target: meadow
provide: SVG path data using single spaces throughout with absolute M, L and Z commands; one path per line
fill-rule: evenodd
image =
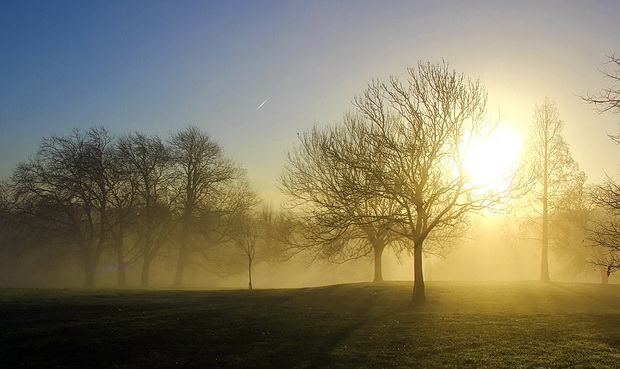
M 620 285 L 607 285 L 523 282 L 427 282 L 427 303 L 419 307 L 410 306 L 411 283 L 385 282 L 341 285 L 296 289 L 204 291 L 128 290 L 60 290 L 10 289 L 0 290 L 0 368 L 377 368 L 620 368 Z

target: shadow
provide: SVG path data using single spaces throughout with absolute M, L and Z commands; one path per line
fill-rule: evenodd
M 567 286 L 550 282 L 549 285 L 562 289 L 569 292 L 573 294 L 582 296 L 601 305 L 610 310 L 620 311 L 620 306 L 617 299 L 613 301 L 609 300 L 605 300 L 601 298 Z M 598 286 L 602 288 L 608 287 L 604 285 Z
M 311 289 L 307 291 L 301 290 L 288 298 L 296 303 L 307 293 L 307 297 L 320 295 L 331 303 L 328 306 L 329 311 L 316 311 L 314 315 L 315 320 L 304 322 L 317 328 L 313 329 L 307 326 L 300 327 L 299 334 L 306 335 L 305 340 L 312 342 L 307 345 L 299 345 L 299 341 L 274 351 L 264 367 L 273 367 L 320 368 L 333 366 L 338 362 L 343 362 L 338 356 L 337 351 L 346 347 L 347 340 L 359 334 L 367 328 L 380 326 L 382 322 L 395 319 L 404 313 L 412 311 L 412 305 L 409 299 L 385 301 L 394 294 L 381 293 L 381 288 L 376 285 L 360 285 L 361 289 L 351 289 L 351 285 L 333 285 Z M 339 318 L 333 325 L 326 326 L 321 316 L 335 310 L 340 311 Z M 325 316 L 325 321 L 330 321 L 331 317 Z

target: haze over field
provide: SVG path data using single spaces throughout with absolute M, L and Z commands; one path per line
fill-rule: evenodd
M 80 286 L 86 268 L 86 285 L 120 285 L 246 288 L 248 268 L 255 287 L 293 287 L 364 281 L 375 280 L 410 280 L 416 271 L 411 261 L 417 250 L 424 254 L 424 274 L 427 280 L 544 280 L 617 282 L 614 272 L 619 264 L 592 251 L 586 229 L 592 225 L 590 190 L 618 172 L 619 147 L 608 136 L 618 134 L 618 115 L 600 114 L 582 98 L 615 85 L 600 72 L 614 73 L 618 45 L 620 3 L 616 1 L 442 1 L 312 1 L 287 3 L 272 1 L 100 1 L 2 1 L 0 5 L 0 178 L 22 184 L 6 191 L 17 198 L 5 213 L 25 215 L 18 221 L 40 231 L 59 218 L 45 219 L 45 227 L 26 216 L 47 214 L 33 180 L 60 173 L 57 166 L 17 166 L 39 155 L 54 163 L 53 153 L 103 142 L 120 148 L 113 162 L 123 162 L 142 141 L 162 152 L 160 198 L 138 189 L 128 197 L 101 200 L 99 223 L 87 217 L 94 235 L 88 247 L 47 251 L 48 244 L 86 244 L 85 237 L 53 242 L 46 233 L 36 234 L 17 251 L 4 247 L 12 258 L 19 254 L 24 264 L 6 263 L 0 270 L 1 286 Z M 428 152 L 417 153 L 411 165 L 388 170 L 400 152 L 429 144 L 438 117 L 432 116 L 417 137 L 398 124 L 408 120 L 394 76 L 406 85 L 413 79 L 431 87 L 446 86 L 453 69 L 465 81 L 447 99 L 411 89 L 409 99 L 422 103 L 422 113 L 443 111 L 441 103 L 471 95 L 464 119 L 443 130 L 453 135 L 436 145 L 449 152 L 423 175 L 437 185 L 435 193 L 413 193 L 418 174 L 396 176 L 416 166 Z M 559 148 L 551 163 L 561 162 L 561 173 L 549 195 L 568 207 L 552 210 L 556 227 L 546 236 L 532 235 L 533 224 L 547 218 L 540 205 L 540 216 L 526 210 L 533 199 L 506 200 L 512 182 L 506 175 L 517 165 L 532 177 L 543 177 L 520 159 L 536 151 L 528 140 L 533 122 L 555 122 Z M 315 196 L 299 169 L 309 162 L 324 175 L 331 168 L 348 168 L 333 175 L 339 185 L 361 185 L 332 196 Z M 190 142 L 202 142 L 217 180 L 204 179 L 191 189 Z M 377 233 L 394 232 L 385 245 L 347 249 L 340 236 L 354 244 L 375 239 L 364 226 L 386 220 Z M 280 205 L 296 201 L 301 213 L 315 215 L 312 225 L 279 213 Z M 397 204 L 403 208 L 388 214 L 347 206 L 361 197 L 386 212 Z M 384 98 L 391 119 L 380 121 L 368 107 Z M 542 272 L 540 239 L 551 238 L 547 273 Z M 388 162 L 383 169 L 351 159 L 365 157 Z M 386 123 L 402 136 L 376 138 Z M 81 200 L 91 212 L 92 198 L 75 200 L 73 193 L 64 203 L 68 208 Z M 256 218 L 239 214 L 258 207 L 258 199 L 267 204 Z M 319 203 L 310 201 L 341 196 L 348 204 Z M 261 239 L 280 248 L 256 251 L 255 243 Z M 384 248 L 382 277 L 371 258 L 380 259 Z M 442 203 L 458 205 L 443 212 L 431 206 Z M 136 178 L 126 179 L 123 186 L 139 188 Z M 316 144 L 331 134 L 337 139 L 324 146 Z M 36 255 L 18 253 L 36 243 Z M 136 132 L 160 141 L 138 137 L 119 139 Z M 127 206 L 124 202 L 139 198 L 145 201 Z M 1 245 L 16 244 L 8 235 Z M 426 218 L 417 225 L 411 214 Z M 320 152 L 303 151 L 304 143 Z M 346 171 L 361 166 L 364 174 Z M 67 190 L 63 181 L 55 194 Z M 38 203 L 38 213 L 27 206 Z M 449 168 L 437 175 L 435 168 Z

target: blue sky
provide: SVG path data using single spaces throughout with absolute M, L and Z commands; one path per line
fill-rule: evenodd
M 192 124 L 203 128 L 219 141 L 228 155 L 246 167 L 255 187 L 268 197 L 277 196 L 276 181 L 284 161 L 284 153 L 296 144 L 296 134 L 316 124 L 336 123 L 351 106 L 350 101 L 375 77 L 380 79 L 403 74 L 407 66 L 413 66 L 419 61 L 448 61 L 455 70 L 482 81 L 489 93 L 489 113 L 502 116 L 503 122 L 524 133 L 530 123 L 533 105 L 548 96 L 556 100 L 573 155 L 594 182 L 617 172 L 618 150 L 605 135 L 617 132 L 618 117 L 597 115 L 590 106 L 582 103 L 576 95 L 597 91 L 607 84 L 596 68 L 604 68 L 605 56 L 620 52 L 620 2 L 616 1 L 270 1 L 110 1 L 0 0 L 0 177 L 7 178 L 17 162 L 27 159 L 42 138 L 52 134 L 65 135 L 72 129 L 104 126 L 119 134 L 135 131 L 164 135 Z

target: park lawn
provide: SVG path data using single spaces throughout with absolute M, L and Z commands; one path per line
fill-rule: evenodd
M 315 288 L 243 291 L 79 290 L 0 290 L 0 368 L 227 368 L 599 368 L 620 369 L 620 285 L 603 285 L 524 282 L 427 282 L 427 303 L 419 307 L 410 306 L 411 283 L 385 282 L 327 286 Z

